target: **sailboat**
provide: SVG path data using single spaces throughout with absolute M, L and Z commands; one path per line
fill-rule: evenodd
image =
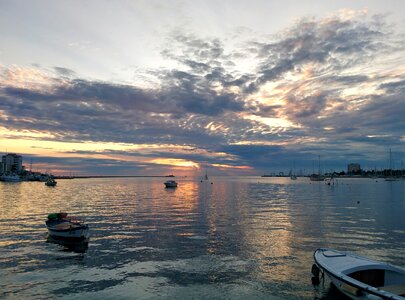
M 297 176 L 295 174 L 295 164 L 294 167 L 294 174 L 291 169 L 290 171 L 289 174 L 291 180 L 297 180 Z
M 310 180 L 313 181 L 323 181 L 325 180 L 325 176 L 321 175 L 320 166 L 320 156 L 318 156 L 318 174 L 313 174 L 310 176 Z
M 397 181 L 400 179 L 398 178 L 393 176 L 392 169 L 393 169 L 392 158 L 392 153 L 390 148 L 389 153 L 389 157 L 390 161 L 389 165 L 390 171 L 390 176 L 385 178 L 385 181 Z
M 209 178 L 208 177 L 207 170 L 207 166 L 205 170 L 204 180 L 208 180 Z

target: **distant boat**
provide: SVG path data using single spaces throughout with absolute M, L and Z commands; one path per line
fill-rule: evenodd
M 295 173 L 295 161 L 293 164 L 293 170 L 290 169 L 289 175 L 291 180 L 297 180 L 297 177 Z
M 401 180 L 397 177 L 394 177 L 392 171 L 393 167 L 392 160 L 392 153 L 390 148 L 389 153 L 389 161 L 390 161 L 389 163 L 390 173 L 389 177 L 387 177 L 386 176 L 385 181 L 396 181 Z
M 12 174 L 14 175 L 3 175 L 0 177 L 0 181 L 9 182 L 21 182 L 22 180 L 20 176 L 16 175 Z
M 176 181 L 172 180 L 167 180 L 169 181 L 164 182 L 165 187 L 168 188 L 174 188 L 178 186 L 178 183 Z
M 67 240 L 78 241 L 89 238 L 89 228 L 87 224 L 83 224 L 79 221 L 69 217 L 67 213 L 50 213 L 45 223 L 49 234 L 52 238 L 57 239 L 62 239 Z
M 335 178 L 333 177 L 329 177 L 331 178 L 325 178 L 325 180 L 324 178 L 325 184 L 330 185 L 334 185 L 335 183 Z M 337 184 L 337 181 L 336 182 Z
M 386 180 L 384 181 L 398 181 L 402 179 L 395 177 L 388 177 L 384 179 Z
M 325 180 L 325 176 L 316 174 L 312 174 L 310 177 L 310 180 L 313 181 L 323 181 Z
M 51 178 L 49 178 L 45 183 L 46 186 L 55 186 L 57 185 L 57 181 L 55 179 Z
M 320 165 L 320 156 L 318 156 L 318 174 L 313 174 L 310 176 L 310 180 L 313 181 L 324 181 L 326 177 L 322 175 L 321 176 Z
M 290 169 L 289 176 L 291 180 L 297 180 L 297 176 L 291 172 L 293 171 L 291 170 Z
M 352 299 L 404 299 L 405 295 L 405 270 L 401 268 L 377 261 L 358 255 L 339 251 L 332 249 L 327 249 L 321 248 L 314 251 L 314 259 L 315 263 L 312 267 L 312 272 L 314 276 L 313 283 L 319 283 L 319 275 L 320 271 L 328 276 L 334 285 L 343 293 Z

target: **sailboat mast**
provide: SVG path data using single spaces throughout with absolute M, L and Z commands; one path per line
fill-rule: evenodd
M 390 147 L 389 152 L 389 157 L 390 161 L 389 159 L 389 166 L 392 173 L 392 152 Z

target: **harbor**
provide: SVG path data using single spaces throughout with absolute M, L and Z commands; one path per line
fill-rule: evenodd
M 2 246 L 0 250 L 0 298 L 41 298 L 45 297 L 82 298 L 132 298 L 145 299 L 156 298 L 177 299 L 209 297 L 213 299 L 341 299 L 341 295 L 326 277 L 324 284 L 314 286 L 311 281 L 314 249 L 325 247 L 352 251 L 374 259 L 403 267 L 403 251 L 405 247 L 403 218 L 404 210 L 405 181 L 394 182 L 344 178 L 338 185 L 330 186 L 320 183 L 309 184 L 308 178 L 264 178 L 259 176 L 241 177 L 210 177 L 210 181 L 202 181 L 198 178 L 175 178 L 179 185 L 176 189 L 165 189 L 162 178 L 91 178 L 59 181 L 55 190 L 33 182 L 23 182 L 16 184 L 0 183 L 0 242 Z M 49 212 L 66 211 L 89 225 L 89 243 L 61 244 L 48 241 L 45 221 Z

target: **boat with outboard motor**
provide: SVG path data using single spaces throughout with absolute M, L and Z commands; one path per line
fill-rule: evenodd
M 343 293 L 352 299 L 388 299 L 405 300 L 405 270 L 399 267 L 376 261 L 370 259 L 359 255 L 347 252 L 343 252 L 333 249 L 319 248 L 314 253 L 314 259 L 315 263 L 312 267 L 313 279 L 313 283 L 319 283 L 319 275 L 321 271 L 323 276 L 326 273 L 334 285 Z
M 61 213 L 53 213 L 49 214 L 47 219 L 45 223 L 48 230 L 49 235 L 56 239 L 75 240 L 79 240 L 88 239 L 89 235 L 89 229 L 88 225 L 82 223 L 78 220 L 71 217 L 68 217 L 68 213 L 59 212 Z

